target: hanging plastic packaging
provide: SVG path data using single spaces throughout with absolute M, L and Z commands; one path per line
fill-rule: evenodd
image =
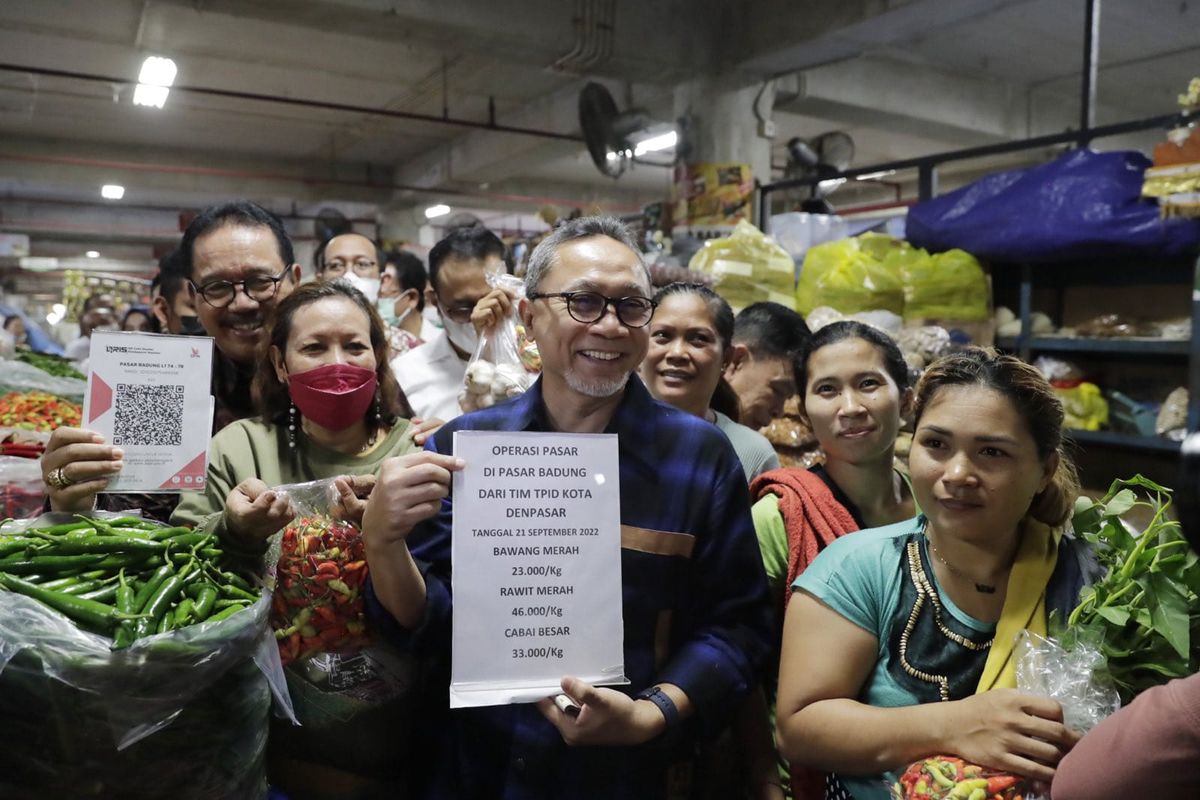
M 280 662 L 267 623 L 272 572 L 268 571 L 261 598 L 245 609 L 221 618 L 142 638 L 125 649 L 113 650 L 113 639 L 82 630 L 68 618 L 33 599 L 14 592 L 0 592 L 0 738 L 0 796 L 20 800 L 56 797 L 138 800 L 155 798 L 259 800 L 266 792 L 265 752 L 272 693 L 282 702 L 281 713 L 291 715 Z M 53 514 L 5 527 L 4 532 L 74 521 L 72 515 Z
M 1151 161 L 1134 151 L 1098 152 L 1074 149 L 1047 163 L 1032 168 L 995 173 L 960 189 L 913 206 L 907 215 L 907 238 L 913 245 L 937 252 L 960 247 L 983 260 L 1045 262 L 1077 259 L 1131 257 L 1148 258 L 1181 255 L 1200 245 L 1200 220 L 1162 219 L 1157 204 L 1141 198 L 1143 174 Z
M 736 311 L 757 302 L 777 302 L 790 309 L 794 306 L 795 263 L 787 252 L 753 225 L 742 219 L 729 236 L 708 241 L 690 260 L 688 269 L 711 276 L 714 288 Z
M 859 312 L 881 310 L 901 315 L 904 309 L 904 295 L 903 276 L 894 257 L 890 264 L 887 257 L 908 247 L 904 242 L 882 234 L 864 234 L 858 237 L 830 242 L 812 247 L 805 257 L 795 292 L 796 310 L 806 316 L 816 307 L 827 306 L 847 315 Z
M 541 359 L 535 342 L 528 338 L 518 310 L 520 301 L 525 297 L 523 281 L 513 276 L 501 273 L 486 275 L 489 286 L 506 290 L 512 299 L 512 312 L 510 316 L 482 334 L 466 371 L 463 390 L 458 398 L 464 413 L 482 409 L 524 393 L 536 381 L 541 369 Z

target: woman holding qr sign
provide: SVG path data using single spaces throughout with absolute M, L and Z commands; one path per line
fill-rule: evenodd
M 1015 690 L 1015 637 L 1025 627 L 1045 636 L 1048 613 L 1073 609 L 1081 587 L 1095 578 L 1096 564 L 1082 544 L 1062 532 L 1079 490 L 1074 468 L 1062 450 L 1062 406 L 1043 377 L 1032 367 L 1013 357 L 974 347 L 938 361 L 927 370 L 916 390 L 914 442 L 910 456 L 911 486 L 922 514 L 914 519 L 845 536 L 831 543 L 793 584 L 794 596 L 786 611 L 778 697 L 778 733 L 782 751 L 789 761 L 829 773 L 825 798 L 889 798 L 885 775 L 929 756 L 954 756 L 989 769 L 1047 782 L 1078 736 L 1064 726 L 1058 702 Z

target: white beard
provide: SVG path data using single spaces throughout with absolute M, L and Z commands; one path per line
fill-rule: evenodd
M 586 396 L 599 399 L 611 397 L 624 389 L 631 373 L 626 373 L 622 376 L 604 381 L 597 380 L 589 381 L 581 377 L 575 369 L 567 369 L 564 374 L 564 380 L 571 389 Z

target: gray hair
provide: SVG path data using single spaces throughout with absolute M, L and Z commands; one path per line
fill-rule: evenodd
M 527 295 L 535 293 L 546 275 L 554 265 L 559 247 L 570 242 L 595 236 L 606 236 L 628 247 L 637 257 L 638 263 L 646 277 L 648 286 L 652 288 L 652 282 L 635 238 L 627 226 L 615 217 L 594 216 L 578 218 L 567 222 L 553 231 L 540 242 L 531 254 L 525 277 L 525 290 Z

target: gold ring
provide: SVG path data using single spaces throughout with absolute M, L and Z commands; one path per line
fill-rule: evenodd
M 48 484 L 52 487 L 60 490 L 65 489 L 72 485 L 73 481 L 66 477 L 63 467 L 58 467 L 49 472 L 46 479 Z

